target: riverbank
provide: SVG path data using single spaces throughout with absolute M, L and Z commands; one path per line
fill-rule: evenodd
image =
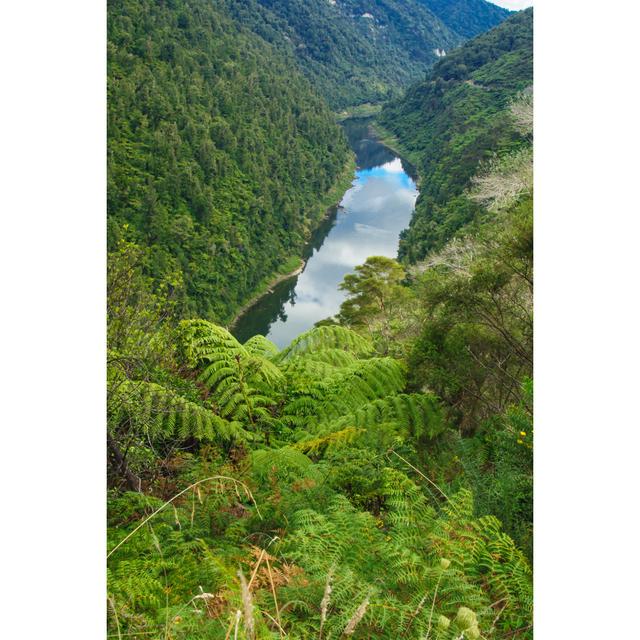
M 274 278 L 266 280 L 264 284 L 259 287 L 259 292 L 252 297 L 249 301 L 245 303 L 232 320 L 227 326 L 227 329 L 231 331 L 242 317 L 263 297 L 271 293 L 273 288 L 281 282 L 299 275 L 305 269 L 306 261 L 300 258 L 294 257 L 283 266 L 284 270 L 290 263 L 292 259 L 298 262 L 297 266 L 292 270 L 284 273 Z
M 252 296 L 241 306 L 227 326 L 227 330 L 232 330 L 241 318 L 265 296 L 269 294 L 275 286 L 284 281 L 299 275 L 304 269 L 306 262 L 301 256 L 291 256 L 282 266 L 279 271 L 265 278 L 256 288 Z M 331 213 L 334 208 L 338 206 L 344 194 L 352 185 L 356 169 L 355 157 L 351 153 L 348 160 L 335 185 L 319 201 L 316 208 L 316 213 L 314 227 L 306 229 L 307 242 L 313 233 Z
M 341 123 L 349 119 L 368 118 L 373 117 L 381 112 L 382 104 L 365 103 L 354 107 L 351 107 L 340 112 L 336 113 L 336 120 Z
M 369 127 L 371 119 L 354 118 L 344 122 L 345 132 L 356 157 L 358 170 L 352 183 L 344 195 L 341 209 L 332 209 L 333 214 L 314 233 L 304 257 L 307 261 L 302 274 L 271 287 L 271 292 L 258 300 L 233 326 L 233 334 L 241 342 L 256 334 L 265 335 L 277 346 L 282 347 L 315 324 L 338 313 L 345 294 L 341 287 L 344 277 L 373 255 L 396 257 L 400 233 L 409 225 L 417 192 L 415 184 L 407 168 L 408 163 L 378 141 L 375 132 Z

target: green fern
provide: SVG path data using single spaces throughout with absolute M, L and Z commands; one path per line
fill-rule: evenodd
M 179 330 L 180 350 L 186 363 L 200 371 L 198 381 L 207 387 L 211 392 L 213 401 L 223 417 L 233 420 L 248 422 L 253 426 L 261 419 L 269 423 L 271 416 L 267 408 L 276 400 L 278 387 L 284 383 L 284 376 L 277 366 L 261 354 L 269 347 L 262 341 L 257 340 L 249 344 L 248 349 L 237 341 L 226 329 L 205 321 L 197 320 L 190 320 L 181 322 Z
M 243 439 L 248 435 L 239 423 L 227 421 L 214 413 L 211 408 L 200 405 L 157 383 L 123 379 L 113 385 L 108 397 L 108 419 L 113 428 L 125 422 L 133 426 L 135 430 L 152 438 L 167 438 L 176 437 L 181 439 L 194 438 L 198 440 L 229 440 L 238 438 Z
M 443 432 L 446 427 L 446 423 L 441 407 L 434 396 L 426 394 L 398 394 L 381 398 L 365 404 L 352 413 L 342 416 L 334 421 L 320 426 L 319 433 L 326 434 L 350 424 L 354 427 L 367 429 L 377 425 L 388 423 L 396 423 L 406 436 L 411 436 L 419 440 L 433 438 Z
M 364 338 L 354 331 L 338 325 L 316 327 L 302 334 L 293 340 L 290 344 L 277 355 L 276 361 L 282 362 L 294 357 L 314 352 L 339 349 L 358 356 L 370 355 L 374 349 L 370 341 Z
M 277 355 L 279 351 L 278 347 L 264 336 L 258 334 L 247 340 L 243 345 L 249 354 L 269 359 L 273 359 Z
M 404 387 L 405 383 L 403 366 L 393 358 L 372 358 L 367 360 L 361 360 L 351 365 L 337 370 L 331 375 L 322 380 L 312 383 L 307 390 L 294 396 L 285 406 L 284 413 L 293 416 L 306 416 L 309 422 L 319 423 L 337 419 L 343 415 L 352 413 L 369 402 L 396 393 Z

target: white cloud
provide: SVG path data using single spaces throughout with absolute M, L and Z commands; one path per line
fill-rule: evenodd
M 387 172 L 392 173 L 404 173 L 404 169 L 401 162 L 400 158 L 395 158 L 395 159 L 382 165 L 382 169 Z

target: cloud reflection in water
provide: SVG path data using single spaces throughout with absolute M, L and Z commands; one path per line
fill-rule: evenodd
M 285 302 L 279 314 L 280 318 L 271 323 L 267 336 L 280 347 L 286 346 L 294 337 L 309 329 L 318 321 L 336 314 L 345 296 L 338 288 L 345 275 L 372 255 L 396 257 L 400 232 L 408 226 L 418 193 L 415 184 L 405 171 L 399 157 L 381 165 L 358 171 L 356 181 L 343 198 L 335 226 L 331 230 L 319 250 L 314 251 L 303 272 L 297 279 L 291 298 Z

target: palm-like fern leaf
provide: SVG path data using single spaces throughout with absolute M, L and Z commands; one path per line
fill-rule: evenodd
M 225 329 L 209 322 L 198 320 L 190 320 L 181 322 L 179 335 L 184 360 L 201 371 L 198 380 L 212 391 L 212 399 L 223 417 L 235 420 L 247 420 L 253 424 L 257 419 L 270 417 L 266 408 L 273 402 L 279 385 L 285 380 L 279 368 L 262 354 L 271 350 L 266 339 L 249 341 L 248 348 L 241 344 Z
M 125 380 L 118 381 L 109 395 L 108 404 L 109 422 L 114 426 L 126 420 L 151 438 L 162 437 L 177 437 L 184 439 L 191 437 L 202 440 L 243 438 L 246 434 L 239 424 L 227 421 L 214 413 L 211 409 L 183 397 L 174 391 L 155 382 Z
M 243 345 L 249 354 L 264 357 L 262 358 L 270 359 L 276 356 L 279 351 L 278 347 L 264 336 L 258 334 L 247 340 Z
M 371 358 L 337 370 L 334 374 L 312 384 L 305 392 L 294 395 L 285 408 L 285 414 L 296 416 L 306 416 L 310 422 L 318 423 L 335 419 L 354 412 L 364 404 L 398 392 L 405 386 L 404 370 L 398 361 L 391 358 Z
M 360 407 L 355 411 L 325 425 L 321 425 L 319 429 L 320 433 L 325 434 L 351 426 L 360 429 L 364 429 L 387 423 L 397 423 L 400 429 L 418 439 L 425 438 L 433 438 L 444 431 L 446 424 L 442 410 L 436 398 L 429 394 L 397 394 L 374 400 Z
M 308 353 L 331 349 L 339 349 L 359 356 L 370 355 L 373 351 L 373 344 L 354 331 L 338 325 L 316 327 L 302 334 L 293 340 L 290 344 L 278 354 L 276 360 L 280 362 Z

